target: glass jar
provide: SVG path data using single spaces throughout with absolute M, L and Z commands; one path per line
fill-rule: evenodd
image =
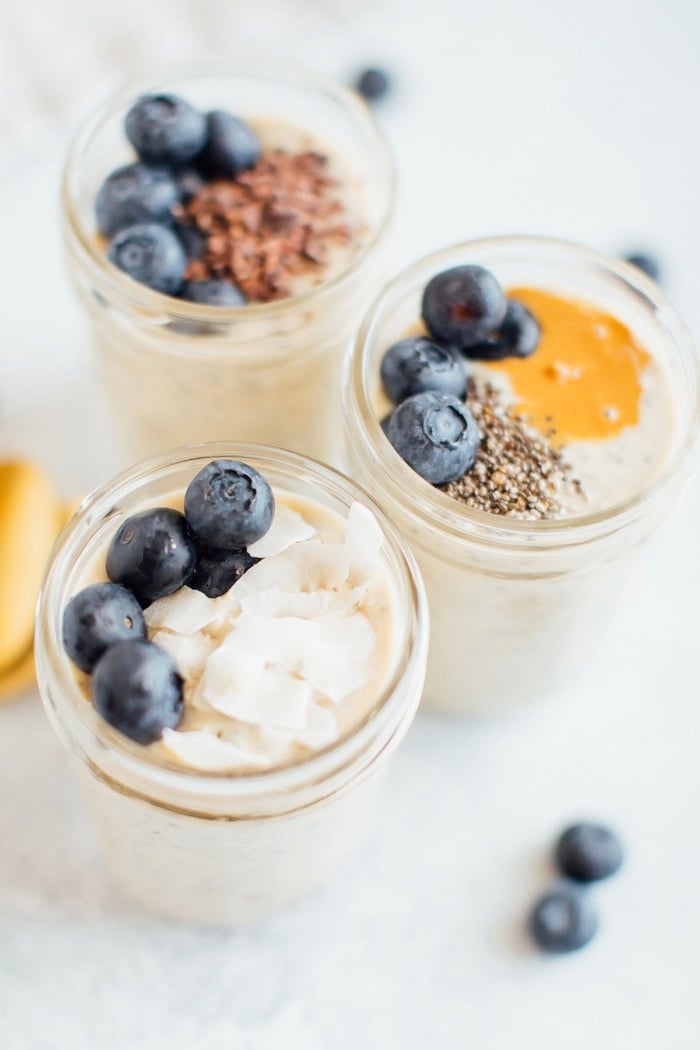
M 451 713 L 489 713 L 536 698 L 556 689 L 590 658 L 619 600 L 625 596 L 625 582 L 640 546 L 673 507 L 691 467 L 698 417 L 698 368 L 688 331 L 655 284 L 631 266 L 566 242 L 528 237 L 497 237 L 458 245 L 424 258 L 395 278 L 372 307 L 363 324 L 347 364 L 344 387 L 345 451 L 347 471 L 368 489 L 412 547 L 422 571 L 431 612 L 431 637 L 425 695 L 425 705 Z M 423 480 L 399 457 L 381 431 L 377 410 L 380 360 L 385 350 L 419 320 L 421 295 L 428 280 L 439 271 L 463 263 L 477 263 L 492 271 L 504 287 L 534 286 L 595 304 L 626 323 L 663 367 L 676 409 L 666 465 L 644 490 L 600 512 L 558 521 L 518 521 L 467 508 Z
M 339 442 L 341 364 L 343 351 L 382 281 L 395 191 L 394 161 L 367 104 L 346 89 L 252 55 L 233 64 L 182 69 L 147 82 L 131 83 L 100 107 L 82 127 L 69 150 L 64 170 L 62 192 L 63 235 L 69 275 L 90 322 L 98 386 L 129 460 L 162 452 L 173 446 L 211 440 L 255 441 L 293 449 L 332 462 Z M 139 94 L 164 91 L 180 94 L 201 109 L 226 108 L 246 119 L 274 121 L 303 131 L 343 160 L 361 203 L 363 240 L 348 268 L 315 287 L 285 299 L 230 308 L 203 306 L 160 294 L 132 280 L 109 262 L 94 220 L 95 195 L 108 172 L 132 159 L 123 127 L 125 113 Z
M 265 915 L 313 891 L 345 862 L 365 836 L 377 804 L 377 789 L 391 757 L 414 717 L 423 686 L 428 633 L 426 596 L 413 558 L 379 509 L 353 483 L 329 468 L 289 452 L 255 446 L 216 444 L 184 448 L 129 469 L 89 496 L 68 525 L 54 550 L 38 609 L 35 650 L 40 691 L 49 717 L 66 747 L 91 808 L 112 875 L 128 893 L 149 908 L 177 919 L 228 926 Z M 389 683 L 366 720 L 336 744 L 298 764 L 266 772 L 235 776 L 199 774 L 158 765 L 143 757 L 142 749 L 108 727 L 86 698 L 62 645 L 62 614 L 68 600 L 79 588 L 124 518 L 147 505 L 156 505 L 183 490 L 197 471 L 214 458 L 237 458 L 255 466 L 274 486 L 346 516 L 356 499 L 373 507 L 385 536 L 381 557 L 403 621 L 396 625 L 395 657 Z

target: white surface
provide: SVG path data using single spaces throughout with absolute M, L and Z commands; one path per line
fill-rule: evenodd
M 698 677 L 700 488 L 696 482 L 682 510 L 650 552 L 637 599 L 620 618 L 589 674 L 556 699 L 505 721 L 470 726 L 420 717 L 393 766 L 373 841 L 354 866 L 317 898 L 268 923 L 233 934 L 176 928 L 139 913 L 109 888 L 71 772 L 34 696 L 0 711 L 0 1040 L 3 1050 L 230 1050 L 355 1050 L 362 1048 L 517 1050 L 696 1050 L 700 1043 L 700 790 Z M 383 118 L 397 150 L 403 180 L 399 232 L 407 259 L 448 241 L 491 232 L 538 232 L 566 236 L 614 251 L 640 242 L 657 248 L 667 264 L 669 292 L 697 333 L 700 329 L 697 289 L 700 212 L 697 206 L 700 10 L 694 2 L 528 2 L 400 4 L 392 0 L 380 5 L 318 5 L 313 36 L 308 21 L 276 38 L 269 25 L 259 33 L 325 71 L 344 73 L 369 59 L 390 61 L 401 82 Z M 56 162 L 32 168 L 3 188 L 3 314 L 0 449 L 35 454 L 53 470 L 66 493 L 79 491 L 110 473 L 116 461 L 89 393 L 87 360 L 78 313 L 62 277 L 56 226 Z M 521 933 L 523 914 L 549 877 L 546 849 L 562 823 L 587 814 L 613 822 L 625 836 L 630 859 L 620 876 L 597 890 L 603 929 L 594 944 L 578 956 L 551 960 L 532 953 Z

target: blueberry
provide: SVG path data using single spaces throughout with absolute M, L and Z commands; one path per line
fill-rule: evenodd
M 107 649 L 118 642 L 130 639 L 142 639 L 146 637 L 147 631 L 141 608 L 131 592 L 118 584 L 102 582 L 89 585 L 69 600 L 63 614 L 62 633 L 64 648 L 71 659 L 82 670 L 90 674 L 94 665 Z
M 538 347 L 541 332 L 539 324 L 530 311 L 522 304 L 515 300 L 508 300 L 505 316 L 498 330 L 486 340 L 475 345 L 464 349 L 464 353 L 469 359 L 494 361 L 513 356 L 524 358 L 530 356 Z
M 142 96 L 131 108 L 127 114 L 125 122 L 126 135 L 141 159 L 149 163 L 169 165 L 184 165 L 199 153 L 206 141 L 207 125 L 205 116 L 180 97 L 166 94 Z
M 530 913 L 528 927 L 531 935 L 539 947 L 550 953 L 566 953 L 580 949 L 590 942 L 598 928 L 598 919 L 585 891 L 577 885 L 562 880 L 556 884 L 537 901 Z
M 176 224 L 175 231 L 181 242 L 188 262 L 195 261 L 203 259 L 206 253 L 208 242 L 207 236 L 195 226 L 186 224 Z
M 186 490 L 184 505 L 185 515 L 191 528 L 203 544 L 222 550 L 237 550 L 255 542 L 267 532 L 272 522 L 274 511 L 274 496 L 268 483 L 255 469 L 241 462 L 232 460 L 217 460 L 208 464 L 193 479 Z
M 172 209 L 180 202 L 180 192 L 171 174 L 163 168 L 153 168 L 141 163 L 134 163 L 117 169 L 107 176 L 96 196 L 95 209 L 98 227 L 104 235 L 111 236 L 123 228 L 142 223 L 152 222 L 167 224 L 173 222 Z
M 167 295 L 176 295 L 182 287 L 187 261 L 182 243 L 174 232 L 164 226 L 153 223 L 148 223 L 127 227 L 119 231 L 110 242 L 107 254 L 110 261 L 135 280 Z
M 210 548 L 203 548 L 200 552 L 197 568 L 189 582 L 190 587 L 200 591 L 210 598 L 215 598 L 225 593 L 255 564 L 260 560 L 250 555 L 245 549 L 235 550 L 221 550 Z
M 114 728 L 139 744 L 148 744 L 160 738 L 164 728 L 176 728 L 182 719 L 184 704 L 181 678 L 171 657 L 163 650 L 148 640 L 131 640 L 120 642 L 108 649 L 95 666 L 92 677 L 92 694 L 96 710 Z
M 506 313 L 506 301 L 505 296 L 496 278 L 489 271 L 478 265 L 462 265 L 439 273 L 430 280 L 424 291 L 422 299 L 422 316 L 430 334 L 439 341 L 447 342 L 463 349 L 484 341 L 501 325 Z
M 511 356 L 527 357 L 534 353 L 538 346 L 541 333 L 539 323 L 527 307 L 516 300 L 508 300 L 505 315 L 499 329 L 499 335 L 502 342 L 508 347 L 508 351 Z
M 467 378 L 465 366 L 457 352 L 448 347 L 444 347 L 425 337 L 420 336 L 403 339 L 391 346 L 384 355 L 380 367 L 380 375 L 385 392 L 394 405 L 415 394 L 427 391 L 450 394 L 462 400 L 466 394 Z
M 385 96 L 389 91 L 391 84 L 390 78 L 386 72 L 378 68 L 367 68 L 360 73 L 355 82 L 355 89 L 363 98 L 369 102 L 377 101 Z
M 647 252 L 633 252 L 624 257 L 626 261 L 644 272 L 655 282 L 660 283 L 662 274 L 661 266 L 657 258 Z
M 173 592 L 188 582 L 196 567 L 197 555 L 196 542 L 183 515 L 172 508 L 154 508 L 135 514 L 122 523 L 112 540 L 108 551 L 106 566 L 109 578 L 131 590 L 143 608 L 157 599 Z
M 555 846 L 555 860 L 562 873 L 578 881 L 589 882 L 606 878 L 618 871 L 623 861 L 623 848 L 618 836 L 607 827 L 593 823 L 582 822 L 569 827 L 560 836 Z
M 201 171 L 211 178 L 233 178 L 240 172 L 254 166 L 257 162 L 261 153 L 260 141 L 256 133 L 248 124 L 231 114 L 220 111 L 212 111 L 206 115 L 207 133 L 206 145 L 197 159 L 197 164 Z
M 233 282 L 222 279 L 208 279 L 210 280 L 192 281 L 187 281 L 181 294 L 182 299 L 200 304 L 224 307 L 235 307 L 243 305 L 247 302 L 245 295 Z
M 203 177 L 194 167 L 188 167 L 174 173 L 173 177 L 177 188 L 180 200 L 184 203 L 188 202 L 199 193 L 205 184 Z
M 386 435 L 398 453 L 424 479 L 435 485 L 446 483 L 463 475 L 473 464 L 479 445 L 478 428 L 469 411 L 461 402 L 451 395 L 426 392 L 412 396 L 401 403 L 392 413 L 386 426 Z

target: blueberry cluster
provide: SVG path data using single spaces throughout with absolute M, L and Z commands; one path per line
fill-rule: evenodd
M 528 309 L 516 300 L 508 300 L 494 275 L 478 265 L 462 265 L 439 273 L 429 281 L 422 296 L 422 318 L 429 335 L 405 338 L 394 344 L 384 354 L 380 367 L 380 377 L 385 392 L 396 407 L 382 425 L 386 436 L 405 461 L 426 480 L 435 485 L 444 484 L 461 477 L 473 464 L 479 448 L 479 434 L 475 421 L 463 402 L 467 391 L 467 368 L 464 359 L 494 361 L 510 356 L 527 357 L 537 349 L 540 333 L 539 325 Z
M 554 859 L 563 877 L 537 901 L 531 911 L 528 922 L 529 932 L 538 946 L 549 953 L 567 953 L 581 948 L 590 942 L 598 928 L 598 918 L 586 889 L 587 884 L 609 877 L 619 870 L 623 861 L 623 850 L 620 840 L 614 832 L 602 825 L 591 823 L 578 823 L 567 828 L 559 837 L 554 847 Z
M 199 192 L 206 181 L 233 177 L 256 164 L 262 152 L 258 136 L 248 124 L 228 113 L 216 110 L 204 114 L 176 95 L 149 95 L 141 97 L 128 111 L 125 121 L 125 133 L 139 160 L 114 170 L 104 181 L 96 197 L 95 210 L 98 229 L 109 240 L 108 259 L 133 279 L 159 292 L 199 303 L 229 307 L 242 305 L 247 299 L 234 282 L 223 280 L 185 281 L 187 263 L 203 254 L 204 242 L 199 232 L 177 222 L 177 210 Z
M 106 568 L 110 582 L 91 584 L 70 599 L 63 616 L 63 647 L 79 669 L 91 675 L 91 689 L 96 710 L 109 724 L 139 744 L 148 744 L 159 738 L 164 728 L 176 728 L 183 715 L 183 682 L 169 654 L 148 640 L 143 608 L 187 585 L 213 598 L 223 594 L 257 561 L 245 550 L 268 532 L 274 515 L 274 496 L 268 483 L 254 468 L 233 459 L 209 462 L 191 481 L 185 493 L 184 514 L 167 506 L 149 509 L 126 518 L 116 533 L 108 549 Z

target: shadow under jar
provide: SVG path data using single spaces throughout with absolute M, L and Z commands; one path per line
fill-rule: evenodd
M 78 132 L 66 159 L 62 190 L 63 233 L 69 275 L 90 323 L 98 384 L 125 454 L 132 460 L 185 443 L 224 439 L 263 442 L 333 462 L 339 439 L 341 361 L 344 350 L 385 274 L 385 256 L 395 193 L 393 161 L 384 139 L 366 104 L 344 88 L 254 56 L 235 63 L 177 70 L 153 80 L 131 83 L 99 108 Z M 275 128 L 331 158 L 333 174 L 342 173 L 341 197 L 346 200 L 355 242 L 345 264 L 293 289 L 289 297 L 235 307 L 205 306 L 164 295 L 132 280 L 109 262 L 94 217 L 95 196 L 104 178 L 117 167 L 136 160 L 124 135 L 124 118 L 130 106 L 144 93 L 177 93 L 201 110 L 224 109 L 251 123 L 261 135 L 264 150 L 276 148 Z
M 53 554 L 37 613 L 36 658 L 39 687 L 50 720 L 67 749 L 92 812 L 111 874 L 124 890 L 146 907 L 176 919 L 225 926 L 263 917 L 312 892 L 349 858 L 368 833 L 377 805 L 377 792 L 388 763 L 412 721 L 421 696 L 427 653 L 428 627 L 425 594 L 414 559 L 381 511 L 353 483 L 329 468 L 292 453 L 256 446 L 215 443 L 182 449 L 131 468 L 88 497 L 65 530 Z M 170 502 L 203 466 L 215 458 L 238 458 L 260 471 L 274 489 L 345 518 L 356 500 L 374 510 L 383 536 L 379 557 L 398 613 L 387 668 L 370 711 L 333 744 L 292 765 L 237 774 L 208 774 L 163 761 L 111 728 L 97 713 L 62 646 L 62 617 L 67 601 L 92 577 L 119 525 L 138 509 Z
M 456 714 L 488 714 L 543 696 L 565 683 L 591 656 L 625 590 L 638 548 L 672 510 L 690 471 L 698 421 L 698 367 L 687 329 L 654 283 L 630 266 L 569 243 L 530 237 L 499 237 L 464 243 L 424 258 L 394 279 L 368 312 L 347 365 L 344 385 L 345 457 L 347 471 L 372 494 L 414 550 L 427 589 L 431 619 L 431 636 L 424 702 L 429 707 Z M 378 367 L 386 349 L 417 326 L 423 289 L 434 274 L 466 262 L 490 269 L 505 289 L 522 287 L 544 289 L 572 301 L 589 303 L 623 322 L 662 370 L 670 405 L 666 454 L 657 471 L 637 490 L 626 493 L 624 500 L 586 513 L 554 520 L 513 520 L 467 506 L 426 482 L 401 459 L 380 429 L 384 409 Z

